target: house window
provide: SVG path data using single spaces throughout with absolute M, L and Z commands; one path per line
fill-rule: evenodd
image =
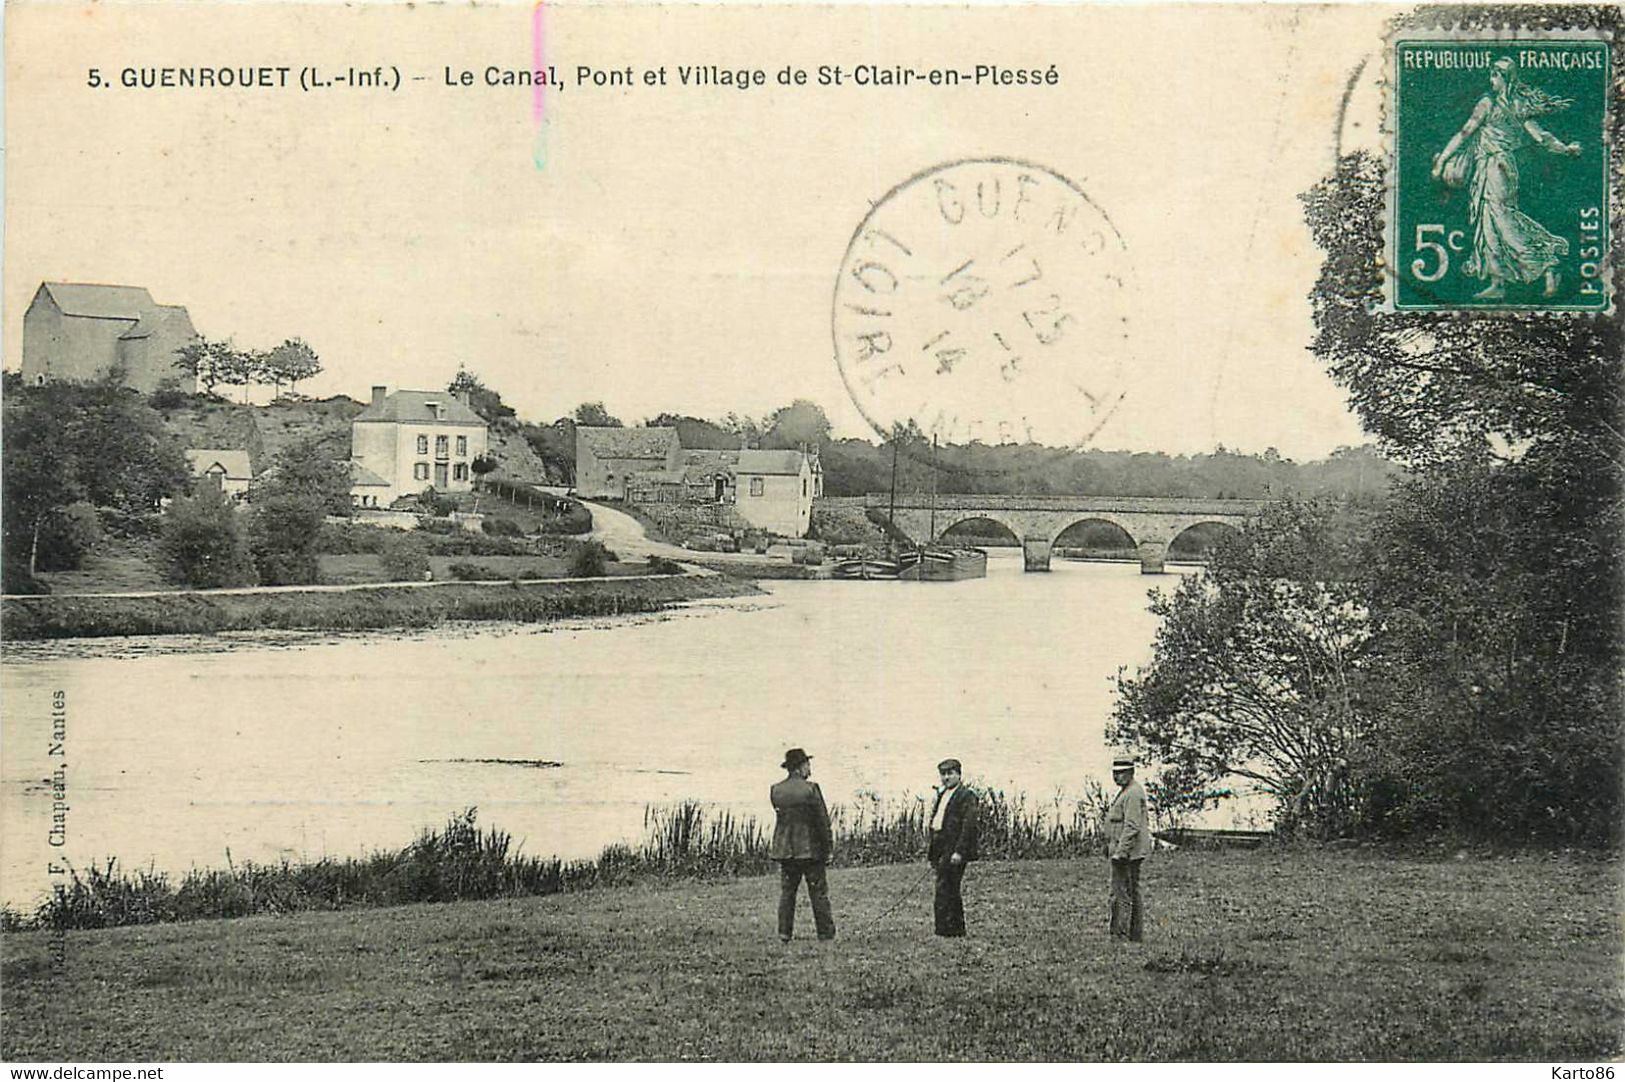
M 806 478 L 802 478 L 802 497 L 806 498 L 808 494 L 808 482 Z
M 456 454 L 461 457 L 467 456 L 468 452 L 468 440 L 466 436 L 458 436 L 456 439 Z
M 413 476 L 415 480 L 427 480 L 429 477 L 429 464 L 425 462 L 419 462 L 414 464 L 413 471 Z
M 468 466 L 464 463 L 456 463 L 453 467 L 453 476 L 454 480 L 461 481 L 467 480 L 468 476 Z
M 437 435 L 435 438 L 435 454 L 436 458 L 448 458 L 448 453 L 449 438 L 445 435 Z
M 752 477 L 750 480 L 750 495 L 753 497 L 759 497 L 764 495 L 764 479 L 760 477 Z
M 417 435 L 417 453 L 421 455 L 428 455 L 428 439 L 427 435 Z

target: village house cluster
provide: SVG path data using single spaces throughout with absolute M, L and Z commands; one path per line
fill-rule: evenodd
M 176 366 L 177 352 L 200 338 L 185 306 L 158 304 L 144 286 L 48 282 L 39 286 L 24 316 L 22 374 L 27 385 L 38 386 L 55 381 L 89 381 L 115 375 L 123 384 L 147 395 L 165 386 L 189 393 L 198 390 L 198 379 Z M 432 488 L 445 493 L 470 492 L 474 480 L 473 463 L 489 450 L 488 426 L 464 399 L 446 391 L 396 390 L 374 385 L 368 405 L 351 421 L 351 500 L 357 508 L 388 508 L 395 500 Z M 258 468 L 248 447 L 192 447 L 185 452 L 195 477 L 235 499 L 245 499 Z
M 576 494 L 586 498 L 616 499 L 639 505 L 663 526 L 710 527 L 722 531 L 756 530 L 791 538 L 805 537 L 810 527 L 813 501 L 823 495 L 823 471 L 817 452 L 742 448 L 734 450 L 684 449 L 675 427 L 576 427 Z
M 619 500 L 637 505 L 662 524 L 681 532 L 698 528 L 736 536 L 749 531 L 802 539 L 809 532 L 813 502 L 823 495 L 823 471 L 817 453 L 806 449 L 684 449 L 675 427 L 576 427 L 576 494 L 582 497 Z M 175 365 L 177 352 L 200 338 L 185 306 L 160 304 L 141 286 L 48 282 L 40 285 L 24 317 L 23 378 L 32 386 L 56 380 L 93 380 L 116 374 L 125 385 L 148 395 L 165 386 L 195 393 L 198 379 Z M 447 391 L 397 389 L 375 384 L 365 408 L 351 420 L 350 496 L 356 509 L 381 510 L 431 487 L 441 493 L 469 492 L 475 486 L 474 462 L 490 451 L 489 426 L 464 398 Z M 235 499 L 246 500 L 254 477 L 263 467 L 248 447 L 189 447 L 187 457 L 195 477 Z

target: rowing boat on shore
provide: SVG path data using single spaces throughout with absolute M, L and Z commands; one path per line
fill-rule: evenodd
M 1229 829 L 1175 828 L 1154 832 L 1154 838 L 1174 846 L 1202 848 L 1225 848 L 1248 849 L 1257 848 L 1274 837 L 1273 832 Z

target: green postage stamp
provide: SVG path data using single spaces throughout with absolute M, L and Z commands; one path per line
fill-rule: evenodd
M 1394 310 L 1601 312 L 1610 309 L 1608 268 L 1612 42 L 1585 31 L 1428 32 L 1404 31 L 1390 43 L 1390 160 L 1387 250 L 1388 305 Z

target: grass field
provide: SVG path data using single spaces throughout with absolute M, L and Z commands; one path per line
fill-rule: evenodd
M 1266 849 L 1251 853 L 1162 853 L 1146 864 L 1147 942 L 1115 945 L 1105 936 L 1105 870 L 1100 860 L 983 862 L 966 877 L 970 938 L 940 941 L 930 935 L 930 882 L 919 885 L 898 910 L 865 928 L 918 878 L 922 864 L 833 871 L 830 882 L 841 937 L 820 945 L 806 926 L 787 948 L 774 935 L 775 878 L 666 883 L 547 897 L 70 932 L 57 941 L 46 931 L 5 935 L 1 1056 L 9 1060 L 1019 1059 L 1150 1060 L 1530 1060 L 1575 1063 L 1618 1055 L 1623 1045 L 1619 864 L 1571 857 L 1428 860 L 1350 852 Z

